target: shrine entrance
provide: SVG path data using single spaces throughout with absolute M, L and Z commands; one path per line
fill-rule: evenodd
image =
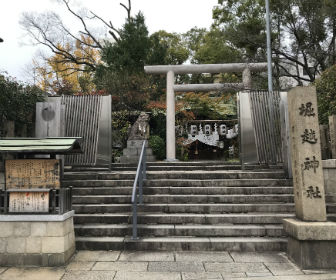
M 220 129 L 229 128 L 232 138 L 237 134 L 240 151 L 240 159 L 243 166 L 249 164 L 258 164 L 275 165 L 285 163 L 285 169 L 290 172 L 290 163 L 288 147 L 288 130 L 286 123 L 288 113 L 286 113 L 287 105 L 286 93 L 262 91 L 255 91 L 251 90 L 252 86 L 251 72 L 262 72 L 267 70 L 267 63 L 254 63 L 250 64 L 240 63 L 235 63 L 231 64 L 216 64 L 149 66 L 145 66 L 145 72 L 149 74 L 167 74 L 167 86 L 166 147 L 166 161 L 176 161 L 175 134 L 175 92 L 202 91 L 220 90 L 223 91 L 233 89 L 239 91 L 237 98 L 238 102 L 238 117 L 237 124 L 231 127 L 224 124 L 214 125 L 213 120 L 208 121 L 203 124 L 199 123 L 191 124 L 188 130 L 188 138 L 191 143 L 196 139 L 198 143 L 204 143 L 217 141 L 217 145 L 212 145 L 215 149 L 220 148 L 221 144 Z M 226 73 L 229 72 L 242 72 L 242 83 L 225 83 L 174 85 L 176 74 Z M 228 129 L 225 133 L 225 138 L 229 138 Z
M 267 70 L 267 63 L 253 63 L 249 64 L 245 63 L 235 63 L 231 64 L 209 64 L 187 65 L 168 65 L 146 66 L 144 68 L 145 72 L 149 74 L 167 74 L 167 88 L 166 103 L 167 107 L 166 120 L 166 161 L 176 161 L 176 153 L 175 120 L 175 92 L 201 91 L 222 90 L 222 91 L 229 90 L 251 90 L 251 72 L 261 72 Z M 197 84 L 175 85 L 175 74 L 191 74 L 214 73 L 228 73 L 230 72 L 242 72 L 242 83 L 229 83 Z

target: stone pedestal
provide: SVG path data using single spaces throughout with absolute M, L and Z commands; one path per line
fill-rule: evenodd
M 287 253 L 292 260 L 302 269 L 336 269 L 336 222 L 306 222 L 296 219 L 284 219 L 284 230 L 289 236 L 287 249 Z
M 328 202 L 336 203 L 336 159 L 330 159 L 326 160 L 322 161 L 323 166 L 324 184 L 325 188 L 326 200 Z
M 75 252 L 75 238 L 73 222 L 74 210 L 61 215 L 0 215 L 0 266 L 61 266 L 65 265 Z
M 144 140 L 128 140 L 127 142 L 127 146 L 128 147 L 123 150 L 123 154 L 120 158 L 120 163 L 132 164 L 136 164 L 139 162 L 139 158 L 140 156 L 143 143 Z M 147 159 L 146 157 L 147 162 L 152 162 L 156 160 L 150 147 L 148 147 L 148 142 L 147 140 L 146 149 L 146 153 Z

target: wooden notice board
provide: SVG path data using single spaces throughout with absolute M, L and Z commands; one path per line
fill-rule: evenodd
M 31 213 L 35 213 L 39 212 L 48 213 L 49 211 L 49 192 L 11 192 L 9 196 L 9 212 L 13 213 L 26 212 Z
M 34 189 L 38 188 L 49 189 L 56 189 L 60 188 L 60 184 L 61 168 L 60 160 L 56 159 L 21 159 L 17 160 L 6 160 L 5 167 L 5 175 L 6 189 Z

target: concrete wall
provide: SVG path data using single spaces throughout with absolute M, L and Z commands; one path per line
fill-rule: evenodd
M 63 215 L 0 215 L 0 266 L 27 266 L 31 265 L 38 266 L 60 266 L 65 264 L 75 252 L 75 239 L 73 221 L 73 212 L 69 212 Z
M 330 159 L 326 160 L 323 160 L 322 163 L 323 169 L 324 181 L 326 197 L 326 201 L 329 202 L 336 202 L 336 159 Z

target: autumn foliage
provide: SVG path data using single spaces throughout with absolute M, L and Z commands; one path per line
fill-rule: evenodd
M 81 35 L 81 40 L 87 44 L 84 44 L 77 40 L 74 46 L 69 43 L 67 43 L 63 46 L 59 44 L 56 47 L 70 54 L 76 59 L 77 63 L 64 60 L 64 57 L 60 54 L 55 54 L 46 60 L 41 66 L 38 60 L 33 60 L 34 67 L 37 71 L 37 85 L 44 91 L 59 94 L 63 94 L 67 95 L 72 94 L 96 94 L 96 88 L 93 82 L 93 71 L 87 67 L 84 62 L 89 61 L 96 64 L 100 61 L 100 54 L 98 50 L 88 46 L 93 43 L 91 38 Z M 78 65 L 78 61 L 83 63 Z

